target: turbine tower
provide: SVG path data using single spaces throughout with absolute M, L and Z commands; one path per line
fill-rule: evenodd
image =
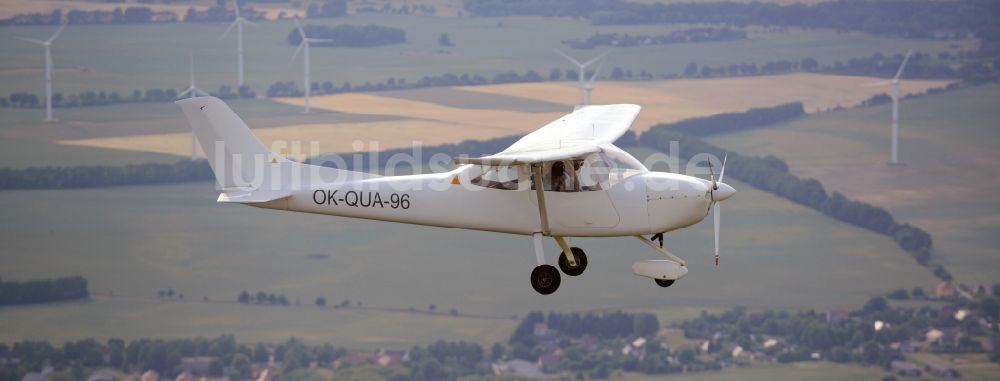
M 577 66 L 579 70 L 578 74 L 580 98 L 580 105 L 590 105 L 590 98 L 593 88 L 593 83 L 597 76 L 600 69 L 600 65 L 594 72 L 588 82 L 585 79 L 585 73 L 586 67 L 603 58 L 610 54 L 610 50 L 582 63 L 556 48 L 555 52 L 568 60 Z M 603 65 L 603 60 L 601 64 Z
M 898 164 L 898 112 L 900 93 L 900 77 L 905 67 L 913 52 L 911 48 L 907 53 L 892 81 L 892 88 L 893 92 L 892 97 L 892 116 L 891 139 L 891 164 Z
M 52 72 L 53 68 L 51 54 L 51 44 L 60 34 L 66 26 L 65 22 L 49 39 L 45 40 L 31 39 L 33 38 L 16 37 L 16 38 L 41 45 L 44 47 L 45 57 L 45 86 L 46 108 L 46 115 L 44 121 L 49 122 L 54 121 L 52 113 Z
M 906 54 L 902 62 L 895 75 L 891 80 L 878 82 L 871 84 L 872 86 L 876 86 L 888 84 L 892 87 L 891 95 L 892 103 L 891 138 L 891 147 L 890 164 L 898 164 L 898 122 L 900 91 L 900 78 L 907 63 L 913 53 L 913 49 L 910 49 Z
M 310 44 L 316 42 L 326 42 L 330 40 L 322 39 L 308 38 L 305 33 L 297 17 L 293 19 L 295 23 L 302 40 L 291 57 L 290 63 L 297 57 L 300 51 L 303 51 L 304 69 L 304 108 L 303 113 L 310 113 L 310 106 L 309 99 L 311 91 L 310 72 Z
M 594 83 L 604 63 L 604 60 L 601 60 L 589 79 L 585 82 L 583 88 L 585 92 L 585 101 L 584 105 L 589 105 L 592 101 L 592 92 L 594 88 Z M 583 77 L 582 71 L 580 77 Z
M 210 94 L 196 87 L 195 83 L 194 68 L 194 62 L 193 53 L 191 53 L 189 59 L 189 84 L 188 88 L 178 95 L 178 99 L 187 97 L 207 96 Z M 197 144 L 196 137 L 192 129 L 191 138 L 191 160 L 196 160 Z
M 234 28 L 236 29 L 237 43 L 237 62 L 238 84 L 239 87 L 244 86 L 244 62 L 243 39 L 243 25 L 257 25 L 242 17 L 239 6 L 236 0 L 233 0 L 233 4 L 235 11 L 235 19 L 220 37 L 221 40 L 226 37 Z

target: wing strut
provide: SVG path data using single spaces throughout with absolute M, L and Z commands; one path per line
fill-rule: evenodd
M 541 170 L 542 170 L 542 163 L 535 163 L 531 165 L 538 206 L 541 223 L 542 233 L 545 235 L 549 235 L 550 231 L 547 213 L 547 210 L 544 197 L 544 187 Z

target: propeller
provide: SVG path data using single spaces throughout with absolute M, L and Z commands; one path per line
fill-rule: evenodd
M 710 160 L 709 162 L 710 176 L 712 184 L 709 194 L 711 201 L 709 208 L 713 213 L 714 236 L 715 258 L 715 264 L 718 268 L 720 260 L 719 250 L 720 232 L 721 210 L 721 205 L 715 205 L 731 197 L 736 192 L 735 189 L 723 182 L 728 153 L 725 153 L 718 180 L 715 179 L 714 170 Z

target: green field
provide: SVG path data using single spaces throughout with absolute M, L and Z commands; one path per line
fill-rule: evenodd
M 648 309 L 674 322 L 706 309 L 716 310 L 742 304 L 754 308 L 802 309 L 854 308 L 872 296 L 900 287 L 931 287 L 934 279 L 888 239 L 829 219 L 817 213 L 736 182 L 740 194 L 726 205 L 722 227 L 723 259 L 719 269 L 712 265 L 710 221 L 667 236 L 669 248 L 690 261 L 691 274 L 669 289 L 660 289 L 647 279 L 631 275 L 631 262 L 653 257 L 653 252 L 631 238 L 573 240 L 589 253 L 591 266 L 583 277 L 564 280 L 562 288 L 554 296 L 538 296 L 526 281 L 534 262 L 529 239 L 525 237 L 276 212 L 214 203 L 216 193 L 209 182 L 152 187 L 130 187 L 66 191 L 0 192 L 0 207 L 7 211 L 0 220 L 0 254 L 5 261 L 0 278 L 23 279 L 79 274 L 88 278 L 93 293 L 115 295 L 109 300 L 102 296 L 92 303 L 0 309 L 0 320 L 7 329 L 0 332 L 0 342 L 23 338 L 63 340 L 75 337 L 184 336 L 230 332 L 242 340 L 268 340 L 293 335 L 363 348 L 391 336 L 394 343 L 420 343 L 438 339 L 473 340 L 486 343 L 506 337 L 514 322 L 369 311 L 331 311 L 198 303 L 205 297 L 212 301 L 233 301 L 242 290 L 280 293 L 308 304 L 319 295 L 333 302 L 349 299 L 370 307 L 425 309 L 435 303 L 440 310 L 499 317 L 521 316 L 532 310 Z M 192 303 L 163 303 L 155 300 L 156 292 L 173 287 Z M 376 318 L 389 327 L 427 327 L 423 329 L 386 330 L 370 323 Z M 552 259 L 557 247 L 550 242 L 546 248 Z
M 1000 130 L 997 123 L 1000 118 L 1000 85 L 986 85 L 905 100 L 900 104 L 900 159 L 906 166 L 888 166 L 890 105 L 814 115 L 774 127 L 712 137 L 708 141 L 737 152 L 762 155 L 773 154 L 786 160 L 795 174 L 819 179 L 828 188 L 886 208 L 900 219 L 928 230 L 933 236 L 936 249 L 935 260 L 945 265 L 963 282 L 970 284 L 998 282 L 997 270 L 1000 260 L 996 250 L 1000 245 L 1000 238 L 996 233 L 1000 226 L 1000 194 L 994 191 L 1000 183 L 994 174 L 1000 161 Z
M 552 67 L 569 68 L 569 63 L 552 52 L 562 40 L 586 37 L 596 32 L 617 32 L 635 34 L 661 34 L 686 25 L 594 26 L 585 21 L 562 18 L 519 17 L 509 18 L 465 18 L 362 14 L 339 19 L 309 20 L 307 24 L 376 24 L 399 27 L 407 31 L 407 44 L 370 48 L 313 48 L 312 53 L 312 81 L 350 82 L 356 86 L 367 81 L 380 82 L 390 77 L 404 78 L 411 82 L 423 76 L 448 73 L 493 75 L 502 71 L 535 69 L 546 75 Z M 134 88 L 169 87 L 180 89 L 188 85 L 188 53 L 194 52 L 199 87 L 213 91 L 221 85 L 235 84 L 235 38 L 218 39 L 226 27 L 224 23 L 152 25 L 72 26 L 54 43 L 55 91 L 70 94 L 88 90 L 130 93 Z M 638 72 L 644 69 L 657 74 L 678 74 L 689 61 L 713 66 L 746 62 L 763 63 L 773 60 L 813 57 L 824 63 L 877 53 L 903 52 L 906 46 L 928 53 L 972 48 L 976 43 L 886 38 L 824 30 L 808 31 L 795 30 L 775 32 L 754 30 L 746 41 L 620 48 L 610 57 L 605 70 L 618 66 Z M 288 63 L 294 48 L 285 40 L 293 27 L 292 21 L 270 21 L 245 29 L 247 83 L 260 94 L 274 81 L 294 80 L 302 86 L 302 60 Z M 11 37 L 47 38 L 55 29 L 50 27 L 0 27 L 0 82 L 4 93 L 24 90 L 41 95 L 43 82 L 42 50 L 37 46 Z M 443 50 L 436 43 L 441 33 L 448 33 L 455 46 Z M 571 51 L 580 58 L 597 54 L 593 51 Z

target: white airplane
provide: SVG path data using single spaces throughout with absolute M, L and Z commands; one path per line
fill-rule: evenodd
M 685 175 L 649 171 L 636 159 L 612 144 L 629 129 L 641 109 L 636 105 L 585 105 L 529 134 L 498 154 L 478 158 L 460 157 L 452 159 L 459 166 L 449 172 L 385 177 L 378 175 L 299 163 L 268 150 L 252 133 L 245 123 L 222 101 L 213 97 L 196 97 L 177 101 L 203 148 L 221 192 L 217 202 L 238 203 L 263 208 L 451 228 L 460 228 L 531 236 L 538 265 L 531 273 L 531 285 L 540 294 L 551 294 L 560 286 L 560 271 L 546 263 L 542 237 L 552 237 L 562 250 L 557 262 L 563 273 L 572 277 L 582 274 L 587 266 L 587 257 L 581 248 L 568 246 L 567 237 L 611 237 L 634 236 L 668 258 L 634 262 L 633 273 L 654 279 L 659 286 L 668 287 L 688 273 L 685 261 L 663 248 L 662 233 L 690 226 L 704 219 L 714 206 L 716 260 L 718 260 L 719 207 L 714 205 L 733 196 L 736 190 L 723 182 L 725 160 L 717 182 L 713 173 L 710 181 Z M 652 234 L 660 239 L 659 245 L 644 236 Z

